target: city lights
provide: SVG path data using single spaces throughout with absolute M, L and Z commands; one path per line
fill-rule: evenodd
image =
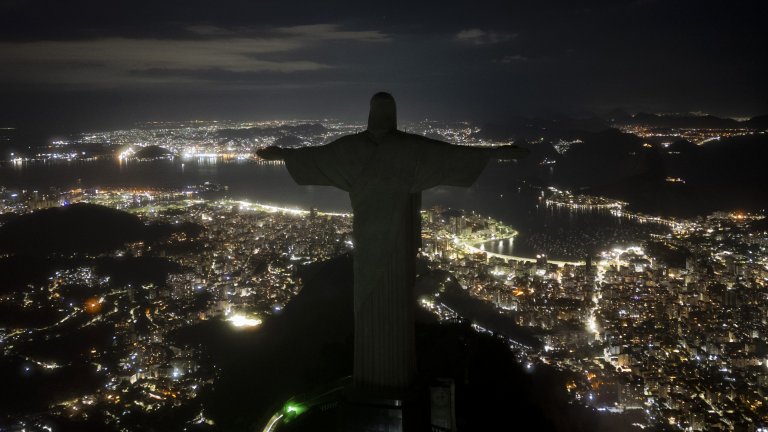
M 226 319 L 235 327 L 247 328 L 259 326 L 262 322 L 262 319 L 249 317 L 245 315 L 239 314 L 235 314 Z

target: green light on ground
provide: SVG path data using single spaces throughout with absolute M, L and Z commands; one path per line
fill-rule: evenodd
M 286 415 L 295 416 L 302 414 L 306 409 L 304 406 L 298 404 L 292 403 L 287 403 L 284 407 L 284 411 Z

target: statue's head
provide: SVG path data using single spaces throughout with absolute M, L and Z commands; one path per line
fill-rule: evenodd
M 370 105 L 370 109 L 368 121 L 368 131 L 377 134 L 381 134 L 393 131 L 397 129 L 396 104 L 392 95 L 385 92 L 378 92 L 371 97 Z

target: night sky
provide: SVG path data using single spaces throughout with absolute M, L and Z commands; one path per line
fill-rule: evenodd
M 511 115 L 541 116 L 561 114 L 588 116 L 620 107 L 630 111 L 678 112 L 687 111 L 745 117 L 768 112 L 768 25 L 768 1 L 691 1 L 619 0 L 580 2 L 567 1 L 435 2 L 393 1 L 302 1 L 188 0 L 178 1 L 2 0 L 0 10 L 0 126 L 70 128 L 119 126 L 142 120 L 314 118 L 364 120 L 369 96 L 380 89 L 394 93 L 400 105 L 401 117 L 495 121 Z

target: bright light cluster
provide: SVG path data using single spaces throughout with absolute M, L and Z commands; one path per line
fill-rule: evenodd
M 240 314 L 235 314 L 226 319 L 235 327 L 254 327 L 260 325 L 262 322 L 262 320 L 258 318 L 253 318 Z

